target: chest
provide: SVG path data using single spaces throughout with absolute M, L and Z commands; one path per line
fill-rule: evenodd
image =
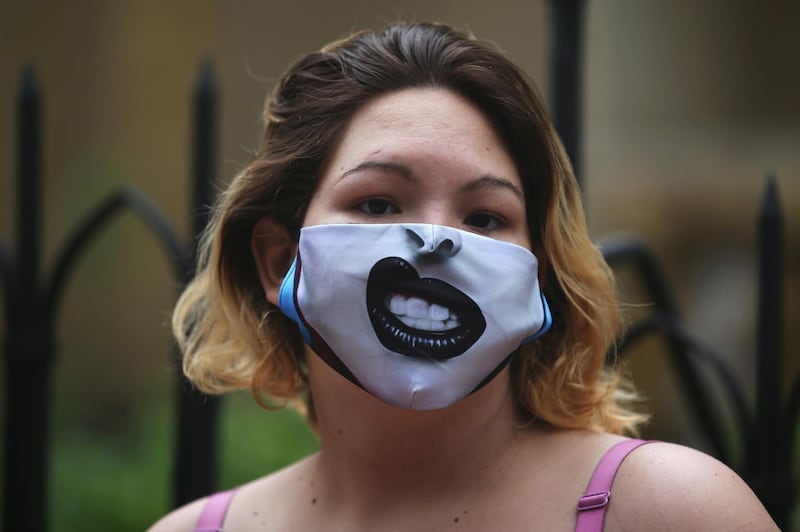
M 274 501 L 275 507 L 250 508 L 233 513 L 226 521 L 226 530 L 272 532 L 322 530 L 332 532 L 377 531 L 386 532 L 451 531 L 466 532 L 494 530 L 513 532 L 545 531 L 550 532 L 572 532 L 575 528 L 577 498 L 582 494 L 583 482 L 543 475 L 535 482 L 511 483 L 479 498 L 457 502 L 448 499 L 423 501 L 412 498 L 387 501 L 361 512 L 355 512 L 343 505 L 331 504 L 322 497 L 312 498 L 300 497 Z

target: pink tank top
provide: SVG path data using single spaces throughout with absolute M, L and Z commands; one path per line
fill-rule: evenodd
M 617 472 L 622 462 L 632 451 L 640 446 L 650 442 L 635 438 L 617 443 L 607 451 L 598 464 L 590 480 L 585 493 L 579 500 L 577 506 L 577 513 L 576 532 L 602 532 L 605 515 L 611 496 L 611 488 Z M 228 508 L 232 500 L 236 489 L 217 493 L 209 497 L 202 511 L 195 528 L 193 532 L 223 532 L 223 525 Z
M 210 496 L 206 502 L 195 526 L 194 532 L 223 532 L 223 525 L 228 508 L 232 500 L 236 490 L 232 489 L 230 490 L 216 493 Z

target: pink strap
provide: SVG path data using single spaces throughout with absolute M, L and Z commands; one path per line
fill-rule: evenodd
M 631 439 L 617 443 L 607 451 L 598 464 L 590 480 L 585 493 L 578 501 L 577 512 L 576 532 L 602 532 L 604 519 L 611 494 L 611 488 L 616 474 L 621 464 L 632 451 L 642 445 L 650 442 L 639 439 Z
M 223 525 L 228 508 L 232 500 L 236 490 L 231 488 L 231 490 L 215 493 L 208 498 L 198 519 L 194 532 L 223 532 Z

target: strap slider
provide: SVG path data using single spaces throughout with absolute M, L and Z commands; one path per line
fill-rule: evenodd
M 606 491 L 598 493 L 585 495 L 580 498 L 577 505 L 577 511 L 583 511 L 605 507 L 609 503 L 610 491 Z

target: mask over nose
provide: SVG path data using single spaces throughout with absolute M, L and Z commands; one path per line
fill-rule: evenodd
M 422 224 L 335 224 L 304 227 L 300 233 L 298 252 L 279 290 L 279 305 L 282 312 L 297 323 L 307 344 L 331 367 L 357 385 L 391 405 L 420 410 L 443 408 L 457 401 L 483 386 L 507 365 L 518 346 L 545 333 L 552 323 L 549 308 L 538 284 L 538 260 L 527 248 L 445 226 Z

